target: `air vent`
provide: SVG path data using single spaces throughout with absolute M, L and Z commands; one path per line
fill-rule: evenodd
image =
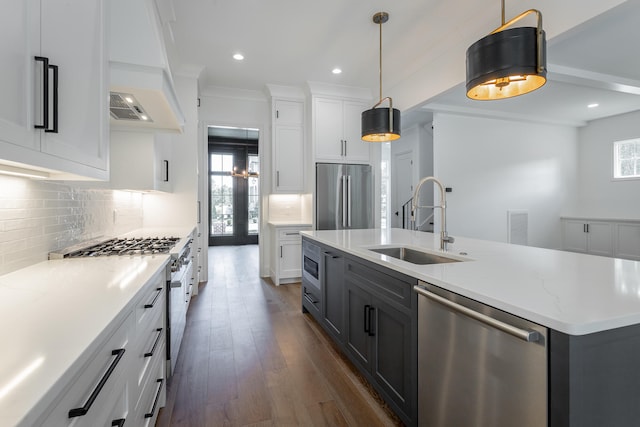
M 528 245 L 528 210 L 507 210 L 508 218 L 508 242 L 513 244 Z
M 143 108 L 132 94 L 114 92 L 110 92 L 110 113 L 112 118 L 119 120 L 154 122 L 148 115 Z

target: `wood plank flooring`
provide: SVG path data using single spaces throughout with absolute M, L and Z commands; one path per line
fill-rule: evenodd
M 196 427 L 221 426 L 391 426 L 402 425 L 360 377 L 354 367 L 336 349 L 330 339 L 310 316 L 301 312 L 300 284 L 276 286 L 259 278 L 257 245 L 209 248 L 209 282 L 200 287 L 198 296 L 193 298 L 187 316 L 187 326 L 174 374 L 167 387 L 167 405 L 160 412 L 156 426 Z

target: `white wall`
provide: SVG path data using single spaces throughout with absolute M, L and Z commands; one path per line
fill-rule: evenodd
M 200 92 L 199 119 L 204 128 L 212 125 L 259 128 L 259 151 L 261 167 L 263 171 L 271 170 L 265 166 L 271 164 L 271 149 L 270 102 L 264 93 L 256 91 L 227 89 L 223 88 L 209 88 Z M 260 209 L 261 222 L 260 247 L 260 275 L 264 277 L 269 276 L 269 257 L 263 252 L 271 246 L 270 230 L 267 224 L 269 218 L 268 205 L 268 198 L 271 187 L 270 173 L 261 173 L 260 180 L 261 204 Z
M 579 130 L 579 174 L 578 199 L 576 208 L 567 214 L 591 217 L 640 219 L 640 179 L 634 180 L 623 180 L 613 181 L 613 141 L 640 138 L 640 111 L 593 121 L 587 126 Z
M 461 236 L 507 242 L 507 211 L 516 209 L 529 211 L 528 244 L 532 246 L 555 248 L 561 248 L 560 217 L 566 206 L 571 204 L 577 190 L 577 132 L 575 128 L 436 113 L 434 117 L 434 173 L 446 187 L 453 187 L 453 193 L 447 193 L 447 223 L 449 233 L 453 236 Z M 438 214 L 436 216 L 436 230 L 439 230 Z

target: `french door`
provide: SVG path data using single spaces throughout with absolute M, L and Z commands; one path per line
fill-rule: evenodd
M 259 163 L 258 153 L 247 147 L 229 148 L 210 145 L 209 152 L 209 213 L 210 217 L 209 240 L 209 246 L 226 245 L 257 244 L 259 229 L 259 187 L 258 183 Z

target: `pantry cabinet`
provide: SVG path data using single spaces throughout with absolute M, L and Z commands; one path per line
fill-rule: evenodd
M 361 140 L 361 112 L 369 108 L 364 102 L 337 98 L 315 97 L 313 101 L 313 132 L 316 162 L 353 163 L 370 163 L 370 144 Z
M 0 67 L 3 77 L 1 85 L 3 96 L 0 105 L 0 146 L 3 160 L 61 172 L 61 177 L 68 179 L 96 178 L 108 179 L 108 134 L 106 4 L 104 0 L 63 0 L 30 1 L 7 3 L 0 19 Z
M 281 99 L 274 99 L 272 105 L 273 115 L 272 119 L 273 127 L 273 173 L 272 180 L 274 193 L 303 193 L 305 180 L 304 171 L 304 101 Z

